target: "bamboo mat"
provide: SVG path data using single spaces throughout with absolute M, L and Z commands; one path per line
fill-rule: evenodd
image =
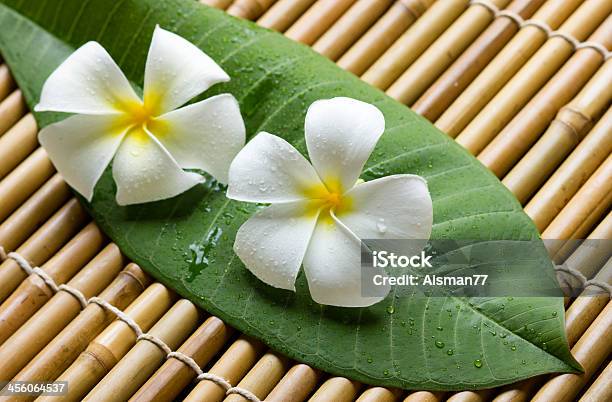
M 494 172 L 517 197 L 546 239 L 612 239 L 612 59 L 612 0 L 490 0 L 486 2 L 457 0 L 201 0 L 242 18 L 248 18 L 306 44 L 417 111 L 454 138 Z M 566 330 L 573 354 L 586 370 L 584 375 L 567 374 L 538 377 L 497 389 L 453 393 L 411 392 L 373 387 L 329 375 L 279 355 L 176 296 L 123 257 L 84 212 L 37 143 L 37 127 L 5 65 L 0 65 L 0 244 L 7 252 L 15 250 L 59 284 L 66 283 L 88 297 L 98 296 L 122 310 L 143 329 L 194 359 L 199 366 L 268 401 L 465 401 L 603 401 L 612 400 L 612 305 L 608 296 L 582 296 L 567 301 Z M 38 275 L 27 276 L 14 260 L 6 259 L 0 267 L 0 380 L 69 380 L 72 401 L 109 393 L 119 400 L 160 401 L 183 399 L 191 401 L 247 401 L 238 394 L 226 396 L 223 388 L 210 381 L 193 382 L 196 373 L 182 361 L 170 359 L 152 343 L 136 339 L 133 329 L 93 302 L 83 307 L 77 298 L 62 288 L 56 292 Z M 610 271 L 612 263 L 579 246 L 568 256 L 579 268 L 598 264 Z

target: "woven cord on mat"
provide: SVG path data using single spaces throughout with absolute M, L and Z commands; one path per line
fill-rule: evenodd
M 243 388 L 231 386 L 231 383 L 224 378 L 215 374 L 204 372 L 192 358 L 178 351 L 173 351 L 164 341 L 153 335 L 144 332 L 134 320 L 122 311 L 103 299 L 96 297 L 86 298 L 81 291 L 65 284 L 57 285 L 53 278 L 40 268 L 31 266 L 27 259 L 15 252 L 11 252 L 7 254 L 2 246 L 0 246 L 0 263 L 7 259 L 11 259 L 15 261 L 22 270 L 28 275 L 34 275 L 39 276 L 50 289 L 55 293 L 60 291 L 64 291 L 75 297 L 79 302 L 83 310 L 90 304 L 96 304 L 104 309 L 109 311 L 131 328 L 137 336 L 136 341 L 145 340 L 151 342 L 163 351 L 166 355 L 166 359 L 174 358 L 181 361 L 197 373 L 196 381 L 208 380 L 213 382 L 223 388 L 226 395 L 236 394 L 241 396 L 251 402 L 262 402 L 255 394 Z
M 605 282 L 593 279 L 589 280 L 579 271 L 570 267 L 560 265 L 555 267 L 560 285 L 566 287 L 571 291 L 578 289 L 584 289 L 589 286 L 600 288 L 604 292 L 611 296 L 612 296 L 612 287 Z M 579 285 L 575 286 L 576 281 Z
M 470 5 L 480 5 L 492 12 L 495 18 L 502 17 L 506 17 L 512 20 L 521 28 L 528 26 L 533 26 L 538 28 L 544 32 L 548 38 L 558 37 L 563 39 L 570 43 L 575 50 L 587 48 L 593 49 L 601 54 L 604 60 L 608 60 L 612 55 L 612 52 L 608 51 L 603 45 L 597 42 L 589 41 L 581 41 L 570 35 L 557 30 L 553 30 L 549 25 L 541 21 L 531 19 L 525 20 L 517 13 L 506 10 L 501 10 L 495 5 L 486 0 L 470 0 Z

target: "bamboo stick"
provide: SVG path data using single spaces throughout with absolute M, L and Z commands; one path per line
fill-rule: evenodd
M 169 359 L 162 366 L 136 393 L 129 401 L 136 402 L 154 401 L 159 402 L 176 400 L 181 391 L 196 377 L 195 371 L 180 360 L 174 359 Z M 217 317 L 211 316 L 200 326 L 178 350 L 190 357 L 201 367 L 205 366 L 223 347 L 235 331 Z
M 598 239 L 612 239 L 612 212 L 610 212 L 599 224 L 581 245 L 576 247 L 579 241 L 575 240 L 569 240 L 560 247 L 554 258 L 569 267 L 579 271 L 587 278 L 593 278 L 610 256 L 610 251 L 609 244 L 604 243 L 600 243 Z
M 608 284 L 612 283 L 612 256 L 599 271 L 594 277 L 594 280 L 601 282 L 604 282 Z M 596 285 L 588 284 L 585 289 L 593 286 L 592 292 L 590 288 L 589 294 L 602 295 L 608 295 L 610 294 Z
M 464 391 L 456 393 L 451 396 L 447 399 L 447 402 L 484 402 L 489 400 L 489 396 L 491 395 L 493 389 L 484 389 L 486 390 L 472 391 Z
M 534 26 L 527 26 L 520 30 L 515 36 L 503 49 L 478 75 L 474 80 L 436 121 L 434 125 L 452 137 L 456 137 L 495 95 L 515 74 L 546 41 L 548 35 L 540 29 Z M 555 2 L 548 1 L 534 14 L 533 19 L 546 24 L 555 30 L 581 4 L 583 0 L 560 0 Z
M 255 365 L 238 384 L 239 387 L 250 391 L 262 400 L 264 399 L 280 380 L 286 372 L 289 367 L 290 363 L 289 359 L 272 351 L 269 351 L 261 357 Z M 248 400 L 241 396 L 236 394 L 228 395 L 224 400 L 226 402 L 248 402 Z
M 470 0 L 435 1 L 428 10 L 364 73 L 361 78 L 370 84 L 383 90 L 387 89 L 438 37 L 455 21 L 468 6 Z
M 325 402 L 329 401 L 340 402 L 347 402 L 352 401 L 356 398 L 357 394 L 362 387 L 362 384 L 342 377 L 332 377 L 323 383 L 315 393 L 309 400 L 309 402 Z
M 311 7 L 286 31 L 285 35 L 290 39 L 310 45 L 316 41 L 355 1 L 356 0 L 319 0 Z
M 80 401 L 129 349 L 135 342 L 136 337 L 132 330 L 124 323 L 115 319 L 115 315 L 96 304 L 91 304 L 46 347 L 16 378 L 20 380 L 35 381 L 51 380 L 66 381 L 70 384 L 67 394 L 61 398 L 65 401 Z M 143 330 L 147 330 L 170 308 L 173 298 L 171 292 L 158 283 L 143 289 L 152 281 L 136 264 L 129 264 L 103 293 L 99 296 L 121 310 L 129 304 L 125 312 L 140 325 Z M 38 400 L 57 400 L 56 397 L 42 397 Z
M 79 301 L 72 295 L 64 291 L 60 291 L 9 338 L 0 347 L 0 380 L 8 381 L 16 374 L 66 326 L 78 315 L 82 307 Z M 103 250 L 72 279 L 68 282 L 69 286 L 82 292 L 85 297 L 89 298 L 97 294 L 112 281 L 124 265 L 124 261 L 117 246 L 111 243 Z
M 402 74 L 386 91 L 388 95 L 405 104 L 411 105 L 428 87 L 469 45 L 487 26 L 495 18 L 489 9 L 477 4 L 471 6 Z M 510 0 L 490 0 L 492 4 L 502 9 L 508 4 Z
M 14 89 L 15 83 L 6 64 L 2 64 L 0 67 L 0 101 L 4 100 L 9 93 Z
M 487 28 L 457 59 L 413 105 L 412 109 L 431 121 L 435 121 L 512 38 L 519 29 L 518 24 L 509 18 L 497 18 Z M 514 0 L 508 6 L 506 10 L 517 14 L 526 19 L 530 18 L 545 0 Z
M 200 0 L 200 3 L 213 7 L 225 10 L 234 0 Z
M 519 382 L 502 388 L 500 393 L 491 401 L 496 402 L 520 402 L 527 401 L 531 395 L 533 395 L 545 378 L 541 376 L 524 380 Z
M 243 377 L 256 362 L 259 356 L 263 353 L 265 346 L 260 342 L 242 335 L 239 339 L 234 342 L 208 372 L 215 374 L 225 379 L 234 385 Z M 192 402 L 201 401 L 214 402 L 221 401 L 225 395 L 225 390 L 218 385 L 210 381 L 204 380 L 197 384 L 184 400 L 186 402 Z
M 3 135 L 0 138 L 0 179 L 5 176 L 38 146 L 37 135 L 37 125 L 32 114 L 28 113 L 23 117 Z
M 41 265 L 48 259 L 83 226 L 88 218 L 85 212 L 76 199 L 72 199 L 67 203 L 57 212 L 21 246 L 17 250 L 18 253 L 29 261 L 32 265 Z M 3 302 L 27 275 L 23 271 L 14 260 L 9 259 L 0 264 L 0 302 Z
M 43 148 L 39 148 L 21 163 L 9 174 L 0 181 L 0 194 L 2 194 L 2 198 L 0 198 L 0 222 L 2 221 L 34 192 L 41 187 L 44 182 L 56 172 Z
M 608 193 L 608 196 L 603 198 L 601 203 L 597 204 L 586 217 L 583 221 L 578 224 L 571 238 L 572 239 L 579 239 L 585 237 L 588 233 L 602 218 L 610 209 L 612 202 L 612 193 Z M 557 256 L 560 251 L 564 251 L 561 249 L 557 251 Z M 567 241 L 564 245 L 564 246 L 568 244 Z M 556 243 L 560 245 L 563 243 Z M 593 190 L 589 189 L 588 191 Z
M 392 388 L 374 387 L 370 387 L 362 393 L 356 401 L 357 402 L 394 402 L 398 401 L 402 394 L 402 392 L 400 389 Z
M 587 239 L 612 239 L 612 210 L 608 214 L 591 233 Z
M 612 339 L 609 335 L 612 331 L 612 302 L 609 302 L 606 307 L 589 327 L 585 333 L 571 350 L 572 354 L 582 365 L 585 371 L 584 374 L 564 374 L 556 376 L 547 382 L 536 394 L 532 400 L 536 402 L 549 401 L 560 402 L 573 400 L 581 389 L 595 373 L 598 368 L 606 359 L 612 351 Z
M 54 295 L 53 290 L 49 288 L 42 278 L 36 275 L 30 275 L 19 286 L 0 306 L 0 345 L 19 328 L 41 307 Z M 64 283 L 86 264 L 90 261 L 105 243 L 105 237 L 94 223 L 91 223 L 84 228 L 47 262 L 41 267 L 58 285 Z
M 275 3 L 272 6 L 257 22 L 260 26 L 278 31 L 283 32 L 293 24 L 316 0 L 280 0 Z
M 546 227 L 565 206 L 586 181 L 612 151 L 612 108 L 604 115 L 590 132 L 529 202 L 525 208 L 525 212 L 529 215 L 540 231 L 544 231 Z
M 491 100 L 455 139 L 473 154 L 478 154 L 535 94 L 573 53 L 573 46 L 567 41 L 560 37 L 553 37 L 546 42 L 495 96 Z M 563 33 L 570 35 L 581 41 L 591 34 L 612 10 L 612 3 L 608 0 L 593 0 L 584 3 L 558 30 Z
M 570 239 L 581 238 L 586 235 L 594 223 L 598 222 L 602 215 L 606 213 L 612 201 L 612 155 L 609 155 L 605 162 L 598 168 L 582 187 L 550 224 L 542 234 L 542 238 L 553 239 Z
M 128 399 L 162 363 L 166 356 L 166 352 L 151 342 L 142 339 L 130 350 L 92 390 L 83 400 L 88 401 L 123 401 Z M 170 349 L 175 350 L 196 326 L 198 319 L 198 310 L 192 303 L 182 298 L 152 327 L 149 333 L 163 341 Z
M 607 277 L 612 273 L 612 262 L 607 241 L 600 245 L 599 243 L 601 239 L 608 239 L 612 238 L 612 212 L 610 212 L 591 233 L 584 242 L 581 243 L 566 260 L 565 264 L 571 268 L 580 272 L 588 279 L 594 279 L 598 281 L 608 282 L 610 278 Z M 577 338 L 573 341 L 570 332 L 577 330 L 581 331 L 577 335 L 582 334 L 586 328 L 581 329 L 577 329 L 566 322 L 566 329 L 571 346 Z M 593 293 L 590 289 L 586 294 L 583 290 L 582 296 L 602 293 L 600 292 Z
M 516 171 L 505 181 L 511 190 L 516 190 L 517 197 L 524 202 L 534 189 L 542 183 L 546 177 L 566 155 L 586 134 L 593 124 L 606 109 L 612 99 L 612 59 L 599 68 L 604 63 L 603 55 L 594 49 L 586 48 L 577 51 L 554 76 L 489 144 L 478 156 L 479 160 L 492 170 L 498 177 L 502 177 L 528 150 L 528 156 L 512 169 Z M 612 49 L 612 14 L 588 40 L 600 43 Z M 547 133 L 534 147 L 529 148 L 552 121 L 548 131 L 556 131 L 561 133 Z M 570 144 L 557 144 L 556 138 L 572 137 Z M 530 183 L 531 192 L 521 186 L 517 181 Z M 558 116 L 553 120 L 556 112 Z
M 229 7 L 227 10 L 228 14 L 246 19 L 253 20 L 260 16 L 274 4 L 278 0 L 235 0 Z
M 267 402 L 302 402 L 311 394 L 321 377 L 322 373 L 318 370 L 304 364 L 296 364 L 287 372 L 266 398 Z
M 317 40 L 312 47 L 316 51 L 332 60 L 336 61 L 387 9 L 391 4 L 393 0 L 361 0 L 353 4 L 340 19 Z
M 612 388 L 610 385 L 612 382 L 612 361 L 610 361 L 604 371 L 600 374 L 596 380 L 583 395 L 578 402 L 608 401 L 612 400 Z
M 409 394 L 402 402 L 439 402 L 443 400 L 444 393 L 440 392 L 420 391 L 416 391 Z
M 490 168 L 500 177 L 512 167 L 511 171 L 504 178 L 503 182 L 517 197 L 522 203 L 526 202 L 529 198 L 564 159 L 567 155 L 584 137 L 598 116 L 604 111 L 612 96 L 605 93 L 612 83 L 612 62 L 608 61 L 589 83 L 593 82 L 595 86 L 587 85 L 584 89 L 572 102 L 561 109 L 544 134 L 532 147 L 528 148 L 539 133 L 539 126 L 536 131 L 525 130 L 520 132 L 515 129 L 525 128 L 529 125 L 535 126 L 534 120 L 526 121 L 531 117 L 518 115 L 516 121 L 521 123 L 508 125 L 492 143 L 479 155 L 478 159 Z M 593 115 L 586 109 L 581 109 L 579 104 L 589 92 L 598 92 L 597 102 L 587 106 L 603 106 L 600 108 L 592 108 Z M 525 156 L 513 167 L 511 166 L 526 151 Z M 540 110 L 534 105 L 533 111 L 524 114 L 532 114 Z M 538 115 L 544 117 L 547 112 L 543 112 Z M 552 102 L 547 106 L 553 106 Z
M 67 201 L 71 194 L 68 187 L 59 174 L 56 174 L 50 179 L 0 225 L 0 246 L 4 248 L 6 252 L 13 251 L 39 227 L 62 205 Z
M 574 99 L 560 110 L 546 132 L 538 141 L 504 178 L 503 183 L 524 203 L 574 147 L 583 139 L 594 122 L 605 110 L 612 99 L 612 59 L 610 59 L 597 73 Z M 533 112 L 521 113 L 512 121 L 517 124 L 507 126 L 485 150 L 489 151 L 486 156 L 488 162 L 495 172 L 501 175 L 516 161 L 517 157 L 527 150 L 527 146 L 532 143 L 540 128 L 536 127 L 533 132 L 526 129 L 527 123 L 519 123 L 518 118 L 530 119 L 534 112 L 541 112 L 538 116 L 544 119 L 546 106 L 542 107 L 533 106 Z M 590 49 L 583 49 L 571 59 L 576 59 L 581 55 L 597 53 Z M 552 98 L 547 100 L 549 106 L 556 107 Z M 558 99 L 562 99 L 562 95 L 555 94 Z M 612 39 L 612 30 L 608 33 Z M 612 17 L 609 24 L 612 28 Z M 516 131 L 523 127 L 524 131 Z M 582 63 L 583 68 L 588 63 Z M 569 84 L 564 88 L 569 89 Z M 529 108 L 529 103 L 524 111 Z M 573 82 L 579 82 L 578 78 Z
M 14 91 L 0 103 L 0 137 L 26 113 L 26 105 L 21 91 L 18 89 Z
M 398 0 L 386 12 L 382 17 L 375 21 L 373 26 L 363 35 L 356 42 L 337 62 L 339 66 L 357 75 L 362 75 L 400 36 L 430 7 L 434 0 Z
M 601 275 L 608 257 L 611 255 L 610 251 L 609 244 L 594 244 L 588 240 L 577 240 L 571 239 L 564 242 L 559 242 L 560 246 L 552 258 L 554 264 L 562 264 L 577 271 L 588 279 L 592 279 L 597 275 Z M 581 286 L 581 281 L 575 278 L 571 274 L 559 273 L 556 275 L 562 279 L 567 280 L 568 289 L 563 289 L 565 293 L 565 302 L 566 308 L 569 304 L 569 298 L 577 296 L 572 291 L 572 287 Z M 573 260 L 569 263 L 562 263 L 569 257 L 577 256 L 578 263 L 586 261 L 586 265 L 574 265 Z M 546 243 L 547 249 L 550 249 L 550 245 Z M 595 288 L 594 292 L 598 292 Z

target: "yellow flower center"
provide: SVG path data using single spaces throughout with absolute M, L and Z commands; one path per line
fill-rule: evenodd
M 144 101 L 135 101 L 131 100 L 121 101 L 116 107 L 124 112 L 119 118 L 117 123 L 121 126 L 130 128 L 130 133 L 140 133 L 139 138 L 145 140 L 149 137 L 145 133 L 145 129 L 153 133 L 158 137 L 163 136 L 167 131 L 164 122 L 156 118 L 160 112 L 160 106 L 159 97 L 147 95 Z
M 335 209 L 341 206 L 342 206 L 342 195 L 338 193 L 334 192 L 329 192 L 324 198 L 326 207 L 327 205 L 331 209 Z
M 151 123 L 155 116 L 153 114 L 151 108 L 142 102 L 130 101 L 122 104 L 120 108 L 124 111 L 125 115 L 123 117 L 125 124 L 132 126 L 145 126 L 145 127 Z
M 304 190 L 305 197 L 311 200 L 307 207 L 307 214 L 314 214 L 319 213 L 319 218 L 327 223 L 332 224 L 333 220 L 330 213 L 333 209 L 334 214 L 337 215 L 348 212 L 352 209 L 352 199 L 345 195 L 339 180 L 326 180 L 326 185 L 317 184 Z

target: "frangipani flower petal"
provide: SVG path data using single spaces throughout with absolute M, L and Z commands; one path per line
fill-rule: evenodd
M 150 127 L 152 133 L 166 148 L 182 168 L 195 168 L 203 170 L 209 173 L 222 183 L 227 183 L 230 163 L 243 146 L 245 141 L 245 129 L 237 101 L 232 95 L 222 94 L 165 114 L 156 119 Z
M 330 190 L 345 191 L 351 188 L 360 176 L 363 167 L 383 132 L 385 127 L 384 117 L 381 111 L 373 105 L 350 98 L 339 97 L 331 99 L 315 101 L 308 109 L 305 122 L 305 136 L 310 159 L 314 167 L 323 181 Z
M 114 114 L 122 112 L 123 106 L 127 103 L 140 101 L 124 75 L 111 57 L 101 45 L 95 42 L 88 42 L 74 52 L 50 75 L 43 86 L 39 103 L 34 110 L 38 112 L 43 111 L 52 111 L 85 114 Z
M 126 130 L 125 126 L 117 125 L 117 116 L 75 115 L 57 123 L 49 125 L 41 130 L 38 139 L 47 152 L 51 160 L 66 182 L 84 196 L 90 202 L 95 185 L 115 154 L 120 145 Z
M 234 250 L 251 272 L 264 282 L 275 287 L 295 291 L 294 284 L 316 223 L 318 215 L 316 210 L 309 214 L 304 213 L 308 206 L 303 202 L 288 203 L 272 205 L 258 212 L 241 226 L 236 236 Z
M 433 218 L 433 207 L 426 181 L 418 175 L 402 174 L 385 177 L 356 185 L 344 195 L 351 199 L 351 208 L 345 212 L 338 213 L 337 218 L 361 239 L 379 239 L 383 238 L 396 239 L 429 239 L 431 234 Z
M 211 58 L 190 42 L 178 35 L 157 26 L 154 31 L 146 63 L 144 87 L 144 99 L 146 105 L 153 105 L 154 114 L 159 115 L 170 111 L 184 104 L 195 96 L 203 92 L 216 83 L 229 81 L 229 76 Z
M 230 166 L 229 177 L 229 186 L 227 192 L 227 197 L 232 199 L 250 202 L 273 203 L 298 201 L 306 199 L 306 192 L 315 187 L 322 185 L 313 167 L 293 146 L 283 139 L 269 133 L 261 132 L 252 139 L 238 154 Z
M 127 134 L 118 151 L 113 162 L 113 176 L 117 185 L 116 201 L 120 205 L 125 205 L 149 202 L 173 197 L 204 181 L 203 177 L 195 173 L 183 171 L 172 157 L 154 137 L 140 128 L 135 128 Z
M 322 304 L 347 307 L 364 307 L 372 305 L 384 299 L 384 297 L 362 297 L 360 258 L 361 248 L 360 240 L 339 222 L 335 220 L 335 224 L 330 222 L 326 219 L 319 219 L 304 258 L 303 264 L 311 295 L 314 301 Z M 378 274 L 385 275 L 381 268 L 370 268 L 379 270 Z M 385 295 L 391 288 L 387 287 Z

